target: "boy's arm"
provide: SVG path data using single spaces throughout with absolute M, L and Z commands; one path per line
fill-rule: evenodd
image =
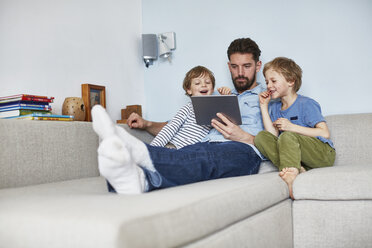
M 277 136 L 279 135 L 279 131 L 274 126 L 269 114 L 268 107 L 271 97 L 270 98 L 270 94 L 268 91 L 264 91 L 266 92 L 262 92 L 259 96 L 259 99 L 261 112 L 263 123 L 265 130 L 273 134 L 273 135 Z
M 156 136 L 167 123 L 168 122 L 155 122 L 149 121 L 144 119 L 136 113 L 132 113 L 129 117 L 127 121 L 128 126 L 131 128 L 137 129 L 141 129 L 146 131 L 155 136 Z
M 297 133 L 306 136 L 315 137 L 320 136 L 325 138 L 328 139 L 330 138 L 330 133 L 327 125 L 324 121 L 322 122 L 317 123 L 314 128 L 300 126 L 292 123 L 287 119 L 283 118 L 278 118 L 273 124 L 281 131 L 289 131 Z
M 186 120 L 187 118 L 190 114 L 190 110 L 187 104 L 184 107 L 179 110 L 174 118 L 163 127 L 150 144 L 150 145 L 163 147 L 169 142 L 176 136 L 179 130 Z

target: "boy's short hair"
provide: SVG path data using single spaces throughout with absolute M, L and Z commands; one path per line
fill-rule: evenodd
M 300 88 L 302 83 L 302 69 L 292 60 L 288 58 L 284 57 L 278 57 L 273 60 L 269 62 L 264 65 L 263 73 L 266 78 L 265 74 L 267 70 L 271 69 L 281 74 L 288 81 L 294 81 L 294 86 L 293 88 L 296 93 Z
M 228 46 L 227 55 L 229 60 L 230 60 L 230 56 L 235 53 L 245 54 L 248 53 L 253 55 L 253 59 L 257 62 L 259 61 L 259 58 L 261 54 L 261 51 L 256 43 L 256 42 L 249 38 L 240 38 L 233 41 L 232 41 L 229 47 Z
M 188 96 L 190 95 L 186 92 L 191 88 L 191 80 L 195 78 L 197 78 L 201 76 L 209 76 L 210 80 L 211 79 L 213 90 L 215 86 L 215 79 L 214 75 L 210 70 L 203 66 L 196 66 L 187 72 L 183 81 L 183 88 Z

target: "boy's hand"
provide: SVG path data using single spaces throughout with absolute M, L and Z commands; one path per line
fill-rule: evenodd
M 220 94 L 223 95 L 230 95 L 231 93 L 231 89 L 228 87 L 221 87 L 217 89 Z
M 261 92 L 259 95 L 259 99 L 260 105 L 268 105 L 268 103 L 269 103 L 271 99 L 271 95 L 270 91 L 263 91 L 265 92 Z
M 148 122 L 139 115 L 138 114 L 133 112 L 128 118 L 127 121 L 128 126 L 131 128 L 138 129 L 142 129 L 144 130 L 148 124 Z
M 273 123 L 274 127 L 275 127 L 280 131 L 291 131 L 291 127 L 292 128 L 294 124 L 289 121 L 288 119 L 284 118 L 279 118 L 274 122 Z

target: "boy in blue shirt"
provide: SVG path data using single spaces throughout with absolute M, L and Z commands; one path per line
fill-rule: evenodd
M 324 118 L 321 113 L 320 105 L 313 99 L 297 94 L 301 86 L 302 70 L 293 60 L 283 57 L 279 57 L 264 65 L 263 72 L 267 86 L 267 91 L 261 93 L 259 97 L 263 123 L 265 130 L 260 132 L 255 138 L 254 142 L 259 151 L 275 165 L 279 168 L 281 178 L 287 183 L 291 198 L 294 199 L 292 189 L 293 182 L 299 173 L 314 168 L 332 166 L 335 159 L 335 150 L 332 142 L 329 140 L 330 134 Z M 280 99 L 280 101 L 274 101 L 270 102 L 271 99 Z

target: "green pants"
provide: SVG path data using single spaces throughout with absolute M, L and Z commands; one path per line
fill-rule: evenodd
M 332 166 L 335 160 L 335 150 L 327 144 L 314 137 L 306 136 L 291 132 L 284 132 L 278 137 L 267 131 L 261 131 L 255 138 L 254 143 L 258 150 L 276 166 L 278 167 L 280 171 L 284 168 L 289 167 L 294 167 L 300 169 L 301 165 L 307 170 L 314 168 L 316 168 Z

